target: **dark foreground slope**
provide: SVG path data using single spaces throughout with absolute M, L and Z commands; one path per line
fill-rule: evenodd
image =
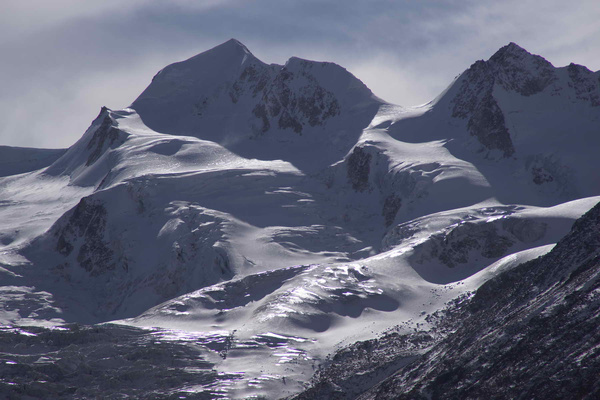
M 58 329 L 35 327 L 0 327 L 0 398 L 9 400 L 36 399 L 184 399 L 204 400 L 222 398 L 213 389 L 215 382 L 229 377 L 216 373 L 213 364 L 204 358 L 197 346 L 191 346 L 184 341 L 163 340 L 161 332 L 114 325 L 90 326 L 71 324 Z
M 563 399 L 594 399 L 600 397 L 600 279 L 600 203 L 575 223 L 570 233 L 562 239 L 550 253 L 502 274 L 483 285 L 469 302 L 452 313 L 441 329 L 452 332 L 422 356 L 416 358 L 421 348 L 436 342 L 431 336 L 421 334 L 403 337 L 389 335 L 379 341 L 364 342 L 363 347 L 355 344 L 332 359 L 339 361 L 320 373 L 314 386 L 298 398 L 421 399 L 478 399 L 482 398 Z M 371 349 L 369 356 L 375 361 L 365 361 L 364 347 Z M 382 374 L 391 370 L 396 372 L 382 379 Z M 373 379 L 378 376 L 383 380 L 373 385 Z M 345 367 L 352 371 L 352 375 L 342 373 Z M 360 357 L 363 361 L 359 364 L 352 355 Z M 363 381 L 363 388 L 355 386 Z M 366 392 L 356 396 L 361 389 Z

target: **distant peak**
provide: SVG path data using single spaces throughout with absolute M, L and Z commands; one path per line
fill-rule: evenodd
M 235 48 L 240 49 L 246 52 L 250 53 L 250 52 L 246 46 L 236 39 L 235 38 L 231 38 L 225 42 L 215 47 L 215 48 L 222 47 L 231 48 Z
M 99 115 L 101 115 L 105 113 L 109 113 L 113 111 L 109 108 L 105 106 L 102 106 L 100 111 Z
M 489 60 L 490 62 L 495 63 L 501 65 L 513 64 L 517 61 L 530 60 L 534 60 L 539 63 L 547 64 L 547 65 L 551 66 L 551 64 L 541 56 L 533 54 L 529 52 L 515 43 L 511 41 L 509 44 L 504 46 L 497 51 Z
M 105 106 L 102 106 L 100 112 L 94 121 L 100 121 L 108 117 L 109 119 L 113 112 L 114 111 Z
M 206 51 L 195 56 L 188 60 L 193 60 L 204 59 L 208 57 L 224 60 L 230 60 L 230 62 L 235 62 L 232 60 L 242 60 L 249 56 L 254 57 L 247 47 L 239 41 L 232 38 Z
M 511 42 L 507 45 L 502 47 L 499 51 L 500 52 L 501 51 L 511 53 L 525 53 L 530 54 L 529 52 L 520 46 L 513 42 Z
M 500 61 L 504 60 L 508 58 L 520 58 L 524 56 L 532 56 L 529 52 L 515 43 L 511 41 L 509 44 L 502 47 L 491 57 L 490 56 L 490 61 Z
M 212 53 L 220 53 L 237 54 L 250 55 L 252 54 L 245 45 L 236 39 L 232 38 L 221 44 L 214 47 L 206 52 L 207 53 L 211 52 Z

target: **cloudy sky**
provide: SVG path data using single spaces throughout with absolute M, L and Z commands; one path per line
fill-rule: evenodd
M 0 145 L 56 148 L 69 146 L 79 138 L 103 105 L 116 109 L 128 106 L 147 85 L 155 73 L 165 65 L 191 57 L 233 37 L 241 41 L 259 58 L 266 62 L 282 64 L 291 56 L 336 62 L 354 73 L 381 98 L 402 105 L 420 105 L 435 97 L 460 73 L 476 60 L 489 58 L 498 48 L 512 41 L 560 66 L 574 62 L 595 70 L 600 69 L 600 8 L 599 1 L 515 0 L 495 1 L 481 0 L 351 0 L 339 1 L 297 0 L 162 0 L 2 0 L 0 19 Z

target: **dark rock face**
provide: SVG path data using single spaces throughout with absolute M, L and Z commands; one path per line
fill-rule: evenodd
M 338 100 L 334 94 L 323 87 L 313 73 L 326 63 L 320 63 L 304 60 L 294 59 L 293 68 L 276 66 L 268 66 L 256 61 L 243 68 L 238 77 L 232 82 L 226 82 L 214 93 L 209 93 L 201 97 L 194 105 L 196 115 L 203 116 L 213 103 L 217 102 L 220 97 L 226 93 L 232 103 L 237 104 L 242 97 L 250 98 L 252 106 L 251 112 L 254 117 L 260 120 L 257 130 L 260 135 L 275 127 L 291 130 L 295 133 L 301 135 L 305 126 L 315 127 L 324 125 L 327 120 L 340 114 L 341 108 Z M 341 73 L 346 73 L 341 67 L 337 67 Z
M 452 116 L 456 118 L 467 119 L 467 127 L 470 134 L 478 139 L 486 150 L 499 150 L 503 153 L 503 157 L 511 157 L 515 151 L 503 113 L 493 95 L 494 86 L 498 85 L 508 91 L 516 92 L 524 96 L 529 96 L 539 93 L 557 80 L 555 69 L 550 63 L 541 57 L 529 53 L 512 42 L 498 51 L 487 61 L 477 61 L 466 72 L 457 96 L 452 100 Z
M 514 43 L 508 45 L 503 47 L 494 54 L 488 62 L 496 72 L 495 76 L 499 84 L 507 90 L 516 92 L 524 96 L 530 96 L 538 93 L 542 91 L 556 80 L 555 68 L 546 60 L 543 57 L 531 54 Z
M 494 78 L 489 64 L 483 61 L 476 61 L 465 73 L 466 79 L 463 80 L 457 96 L 452 101 L 452 116 L 456 118 L 468 118 L 475 108 L 483 95 L 491 95 L 491 90 L 494 83 Z
M 495 100 L 489 93 L 473 110 L 467 126 L 471 135 L 476 137 L 483 146 L 490 150 L 498 149 L 503 152 L 503 157 L 508 157 L 512 155 L 515 150 L 508 131 L 506 127 L 503 113 Z
M 543 169 L 539 167 L 533 167 L 531 171 L 533 176 L 533 182 L 538 185 L 554 181 L 554 178 L 548 172 Z
M 600 107 L 600 86 L 597 74 L 580 65 L 572 64 L 565 68 L 568 78 L 565 85 L 564 78 L 560 80 L 564 69 L 557 69 L 542 57 L 529 53 L 512 42 L 498 51 L 488 61 L 477 61 L 461 76 L 457 92 L 450 104 L 452 117 L 466 120 L 468 133 L 477 139 L 482 146 L 482 151 L 499 150 L 504 158 L 511 157 L 516 151 L 504 113 L 495 97 L 495 92 L 500 90 L 526 97 L 533 96 L 544 91 L 554 96 L 561 95 L 566 101 L 577 102 L 585 102 L 594 107 Z M 533 170 L 534 182 L 538 185 L 552 181 L 552 177 L 539 170 Z
M 212 399 L 220 397 L 211 387 L 218 381 L 219 377 L 212 364 L 206 360 L 198 348 L 168 340 L 157 340 L 157 332 L 116 325 L 86 326 L 71 324 L 59 330 L 32 326 L 22 329 L 0 326 L 0 391 L 3 399 L 46 399 L 121 398 L 126 397 L 137 398 L 172 399 L 181 396 L 190 399 Z M 197 392 L 191 394 L 182 388 L 183 384 L 197 386 Z
M 571 84 L 575 91 L 577 99 L 589 102 L 594 107 L 600 107 L 600 81 L 593 72 L 583 66 L 571 63 L 567 68 L 568 74 L 571 80 Z
M 600 342 L 600 334 L 597 328 L 600 316 L 600 219 L 600 204 L 574 224 L 572 231 L 548 255 L 524 264 L 495 278 L 482 286 L 463 313 L 464 318 L 459 329 L 419 362 L 384 383 L 364 398 L 423 398 L 427 392 L 431 398 L 479 398 L 493 396 L 505 398 L 596 398 L 600 392 L 597 375 L 600 371 L 600 362 L 597 349 Z M 434 361 L 434 357 L 443 355 L 442 360 Z
M 541 188 L 541 190 L 552 191 L 567 198 L 577 196 L 578 192 L 574 184 L 575 178 L 571 169 L 568 165 L 564 165 L 559 158 L 546 155 L 537 155 L 528 157 L 525 161 L 525 167 L 531 177 L 532 182 Z
M 492 93 L 496 78 L 493 69 L 488 62 L 478 61 L 466 72 L 466 78 L 462 83 L 459 94 L 453 100 L 452 117 L 467 119 L 467 128 L 470 134 L 478 139 L 486 150 L 500 150 L 505 158 L 511 156 L 515 150 L 505 123 L 505 118 Z
M 269 115 L 266 108 L 263 104 L 257 104 L 253 110 L 252 113 L 253 111 L 254 116 L 260 119 L 262 123 L 261 130 L 262 134 L 266 132 L 270 129 L 271 125 L 269 119 Z
M 434 337 L 427 333 L 419 333 L 412 335 L 401 335 L 394 332 L 376 340 L 372 340 L 357 342 L 337 352 L 320 367 L 313 378 L 314 385 L 309 389 L 293 399 L 300 400 L 329 399 L 350 399 L 364 391 L 366 387 L 370 387 L 377 383 L 379 378 L 390 374 L 412 362 L 419 353 L 433 345 L 436 341 Z
M 469 252 L 476 251 L 480 252 L 483 257 L 491 259 L 501 257 L 515 243 L 507 237 L 498 233 L 494 227 L 481 224 L 477 224 L 465 223 L 454 229 L 434 246 L 432 253 L 434 257 L 436 256 L 446 265 L 451 268 L 469 261 Z
M 261 132 L 267 132 L 271 126 L 269 120 L 276 120 L 278 128 L 291 129 L 297 134 L 301 134 L 305 125 L 313 127 L 322 125 L 330 118 L 337 116 L 340 112 L 340 106 L 334 94 L 321 87 L 311 71 L 315 63 L 300 59 L 300 68 L 293 72 L 284 66 L 270 83 L 263 79 L 253 89 L 263 91 L 261 102 L 254 107 L 253 114 L 262 120 Z
M 519 241 L 526 243 L 534 242 L 542 238 L 546 231 L 546 225 L 542 222 L 506 217 L 491 223 L 483 223 L 465 222 L 446 232 L 433 235 L 425 242 L 415 247 L 415 262 L 420 263 L 431 258 L 438 259 L 448 267 L 453 268 L 469 262 L 473 254 L 480 255 L 485 258 L 494 259 L 504 256 L 513 245 Z
M 258 62 L 253 62 L 246 66 L 232 83 L 223 83 L 225 89 L 201 97 L 194 106 L 197 115 L 202 116 L 212 103 L 216 102 L 221 94 L 226 92 L 232 103 L 237 104 L 244 95 L 254 100 L 251 112 L 253 116 L 260 120 L 258 131 L 261 135 L 274 127 L 291 130 L 295 133 L 301 135 L 305 126 L 315 127 L 325 124 L 327 120 L 340 114 L 341 108 L 336 96 L 331 92 L 323 88 L 313 73 L 313 68 L 318 68 L 322 63 L 296 59 L 292 70 L 286 66 L 268 66 Z
M 85 166 L 89 166 L 95 163 L 108 148 L 114 148 L 122 144 L 125 140 L 124 134 L 119 130 L 113 126 L 113 121 L 107 109 L 104 106 L 100 114 L 107 113 L 92 137 L 88 143 L 86 148 L 91 151 Z
M 542 222 L 525 219 L 513 218 L 509 218 L 502 219 L 502 229 L 511 234 L 518 240 L 525 243 L 532 243 L 542 238 L 545 234 L 548 226 Z
M 436 330 L 445 336 L 426 353 L 407 366 L 371 387 L 369 381 L 362 384 L 363 394 L 357 396 L 357 387 L 344 391 L 346 382 L 361 382 L 362 376 L 374 370 L 374 366 L 354 368 L 355 364 L 343 360 L 334 368 L 351 372 L 352 378 L 340 373 L 328 376 L 328 382 L 317 379 L 311 393 L 314 399 L 328 398 L 328 392 L 316 390 L 324 386 L 341 388 L 334 398 L 383 399 L 469 399 L 492 398 L 563 399 L 597 399 L 600 395 L 600 384 L 597 378 L 600 371 L 600 330 L 600 214 L 600 203 L 574 224 L 571 232 L 560 241 L 550 253 L 503 273 L 481 286 L 473 298 L 444 317 Z M 395 348 L 380 340 L 374 347 L 383 346 L 394 352 Z M 511 228 L 516 232 L 522 232 L 521 225 L 513 223 Z M 382 362 L 375 365 L 382 368 L 386 364 Z
M 263 91 L 272 77 L 268 68 L 261 68 L 259 65 L 251 64 L 243 69 L 238 79 L 234 83 L 229 91 L 229 95 L 233 103 L 237 103 L 241 95 L 247 92 L 251 92 L 253 98 L 263 92 Z
M 362 192 L 368 189 L 369 183 L 370 164 L 372 156 L 360 147 L 355 147 L 353 151 L 348 158 L 347 163 L 347 174 L 349 181 L 355 191 Z
M 397 213 L 401 207 L 402 203 L 402 199 L 394 194 L 390 194 L 385 198 L 384 203 L 382 210 L 382 215 L 384 218 L 386 227 L 390 227 L 393 223 Z
M 77 242 L 81 239 L 83 242 L 79 247 L 77 256 L 77 260 L 81 267 L 83 268 L 93 276 L 97 276 L 111 270 L 115 269 L 116 265 L 110 245 L 105 242 L 104 235 L 106 224 L 107 211 L 101 202 L 87 198 L 83 198 L 73 210 L 64 226 L 56 231 L 54 235 L 57 239 L 56 250 L 61 254 L 65 256 L 70 255 L 75 248 Z

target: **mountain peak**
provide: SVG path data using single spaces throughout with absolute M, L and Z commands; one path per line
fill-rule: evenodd
M 186 60 L 168 65 L 156 74 L 151 83 L 137 99 L 129 106 L 138 112 L 147 123 L 161 119 L 166 123 L 174 118 L 176 113 L 172 115 L 169 113 L 183 107 L 190 107 L 198 112 L 207 96 L 212 96 L 224 91 L 226 86 L 233 84 L 244 70 L 262 70 L 267 66 L 256 58 L 242 43 L 235 39 L 231 39 L 223 43 Z M 160 119 L 155 114 L 164 114 L 167 109 L 171 110 Z M 175 119 L 174 124 L 184 123 Z M 154 127 L 160 130 L 167 127 L 157 124 L 163 128 Z
M 503 112 L 494 95 L 494 87 L 500 87 L 509 92 L 517 93 L 523 96 L 530 96 L 541 92 L 556 80 L 555 68 L 541 56 L 533 55 L 515 43 L 511 42 L 501 48 L 487 61 L 477 61 L 465 72 L 459 88 L 452 101 L 452 116 L 468 119 L 467 125 L 469 133 L 478 139 L 483 148 L 490 150 L 500 150 L 505 158 L 516 152 L 506 124 Z
M 220 50 L 227 51 L 238 52 L 242 52 L 246 54 L 251 54 L 251 53 L 246 46 L 235 38 L 232 38 L 214 47 L 208 51 Z
M 488 62 L 500 67 L 512 67 L 517 66 L 522 67 L 526 65 L 531 65 L 534 69 L 543 68 L 553 68 L 553 65 L 544 58 L 538 55 L 532 54 L 512 41 L 509 44 L 499 49 L 495 54 L 491 56 Z
M 222 63 L 234 65 L 238 65 L 250 58 L 254 59 L 255 58 L 245 45 L 233 38 L 208 50 L 198 54 L 184 61 L 171 65 L 192 64 L 199 62 L 206 63 L 207 61 L 213 64 L 218 63 Z
M 527 50 L 517 44 L 513 42 L 510 42 L 510 43 L 500 48 L 492 57 L 499 56 L 506 54 L 511 54 L 515 55 L 522 54 L 527 54 L 532 55 Z

